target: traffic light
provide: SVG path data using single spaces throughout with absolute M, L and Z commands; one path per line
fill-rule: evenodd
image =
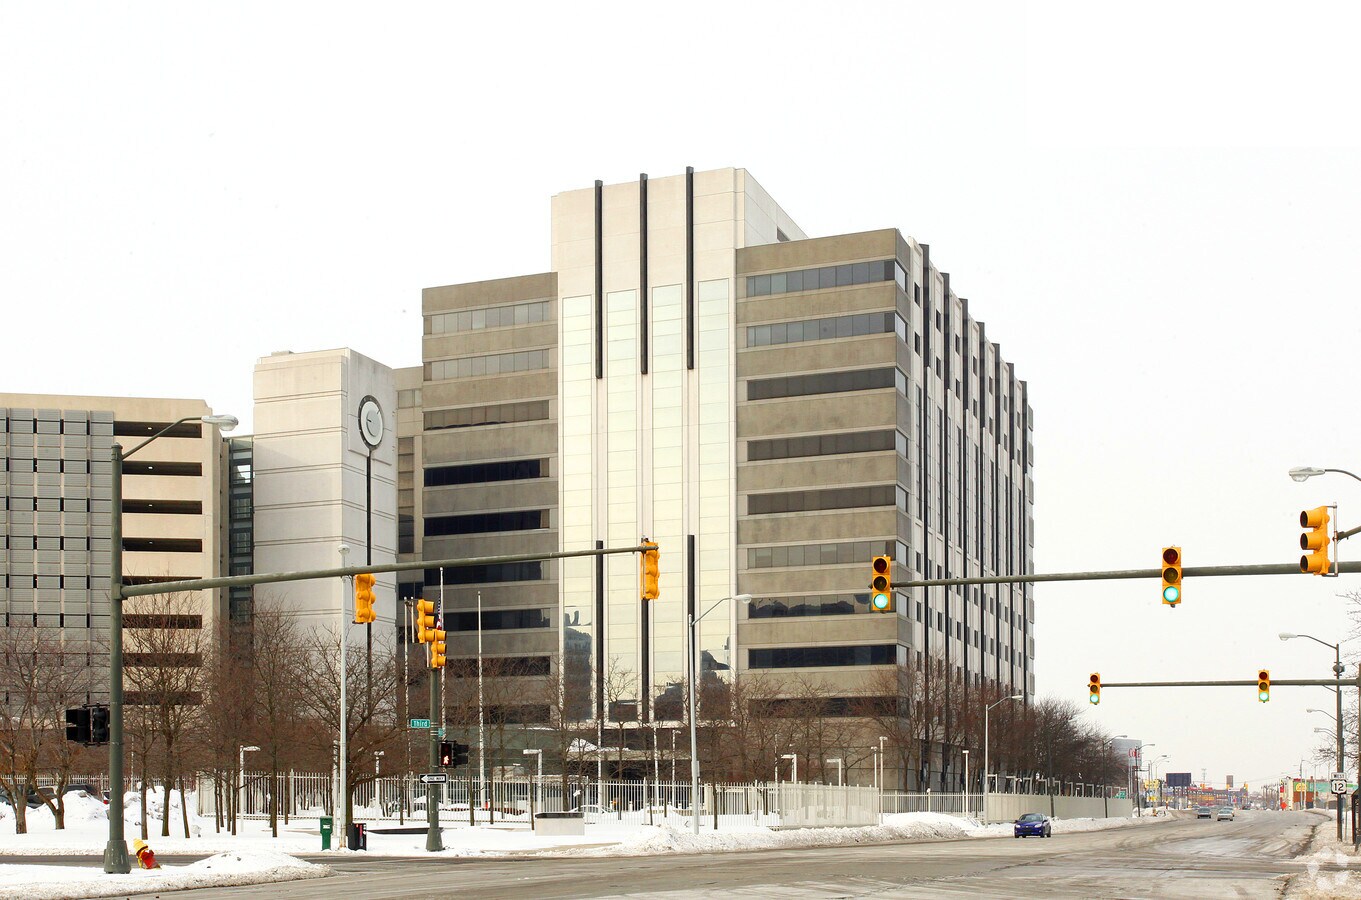
M 659 551 L 656 544 L 650 542 L 644 545 L 651 548 L 643 552 L 641 560 L 642 576 L 642 599 L 647 600 L 653 600 L 659 598 Z
M 1300 563 L 1301 572 L 1322 575 L 1330 574 L 1331 566 L 1328 554 L 1330 539 L 1328 532 L 1330 517 L 1326 505 L 1300 512 L 1300 526 L 1306 530 L 1300 537 L 1300 549 L 1312 552 L 1301 556 Z
M 370 573 L 362 573 L 354 576 L 354 597 L 355 601 L 354 624 L 373 623 L 376 619 L 374 608 L 375 595 L 373 589 L 376 580 L 374 575 Z
M 431 669 L 440 669 L 446 664 L 446 653 L 445 631 L 441 629 L 433 629 L 427 632 L 431 644 L 429 665 Z
M 65 710 L 66 740 L 83 744 L 89 744 L 91 737 L 90 709 L 86 707 L 70 708 Z
M 440 768 L 448 768 L 453 766 L 453 759 L 452 742 L 442 741 L 439 745 L 439 751 L 438 755 L 439 761 Z
M 1162 603 L 1174 607 L 1181 602 L 1182 594 L 1182 555 L 1180 547 L 1165 547 L 1162 553 Z
M 1258 672 L 1258 698 L 1261 703 L 1269 702 L 1270 683 L 1269 670 L 1263 669 Z
M 1089 677 L 1089 704 L 1096 705 L 1100 703 L 1101 682 L 1099 673 L 1092 673 Z
M 430 634 L 435 628 L 435 605 L 432 601 L 421 599 L 416 602 L 416 615 L 415 620 L 416 638 L 419 643 L 429 643 L 431 639 Z
M 893 612 L 892 577 L 892 557 L 886 556 L 874 556 L 872 560 L 871 597 L 870 603 L 872 611 L 883 612 Z
M 94 706 L 89 708 L 90 718 L 90 744 L 95 745 L 109 744 L 109 706 Z
M 451 746 L 452 754 L 451 765 L 456 767 L 468 764 L 469 760 L 469 756 L 470 746 L 456 742 L 452 742 Z

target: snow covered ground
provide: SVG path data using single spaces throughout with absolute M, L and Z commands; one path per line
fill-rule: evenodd
M 46 807 L 28 811 L 29 834 L 14 835 L 13 811 L 0 805 L 0 855 L 89 854 L 88 866 L 0 865 L 0 898 L 47 900 L 118 895 L 138 891 L 271 882 L 325 876 L 329 869 L 295 859 L 293 855 L 321 853 L 321 841 L 316 819 L 280 823 L 280 837 L 271 837 L 267 822 L 243 821 L 237 836 L 216 832 L 213 820 L 189 815 L 191 838 L 185 839 L 177 795 L 171 795 L 170 838 L 159 837 L 165 805 L 158 793 L 148 799 L 148 842 L 160 858 L 179 853 L 218 854 L 193 864 L 142 872 L 133 857 L 133 873 L 121 877 L 102 873 L 102 854 L 107 838 L 106 806 L 92 798 L 68 795 L 66 829 L 58 832 Z M 857 828 L 771 830 L 738 816 L 715 832 L 706 822 L 696 836 L 685 823 L 641 828 L 608 820 L 588 826 L 584 837 L 539 837 L 522 824 L 471 827 L 453 822 L 443 822 L 444 856 L 462 857 L 541 856 L 632 856 L 860 844 L 876 842 L 1011 837 L 1010 822 L 984 826 L 974 820 L 937 813 L 912 813 L 885 816 L 882 825 Z M 427 856 L 424 834 L 384 834 L 369 832 L 367 855 Z M 1053 820 L 1057 834 L 1148 824 L 1159 820 L 1148 815 L 1143 818 Z M 136 793 L 128 793 L 126 835 L 131 854 L 133 841 L 140 837 L 140 805 Z M 332 850 L 334 855 L 350 855 L 356 851 Z
M 1306 864 L 1306 871 L 1292 878 L 1284 895 L 1289 900 L 1361 900 L 1361 858 L 1354 854 L 1350 841 L 1340 842 L 1336 840 L 1333 820 L 1326 811 L 1316 811 L 1323 817 L 1307 852 L 1295 860 Z

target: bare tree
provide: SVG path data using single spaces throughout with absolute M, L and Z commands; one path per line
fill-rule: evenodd
M 303 636 L 296 614 L 275 597 L 264 595 L 257 589 L 253 617 L 249 655 L 250 687 L 249 700 L 252 711 L 253 742 L 261 748 L 260 753 L 270 772 L 269 805 L 270 825 L 273 836 L 278 837 L 279 800 L 277 786 L 280 772 L 285 770 L 301 739 L 300 721 L 304 697 Z
M 37 793 L 52 812 L 58 828 L 64 828 L 64 790 L 69 781 L 72 763 L 79 756 L 74 747 L 66 747 L 64 709 L 84 704 L 92 682 L 86 647 L 72 647 L 64 641 L 60 629 L 15 624 L 0 630 L 0 687 L 6 704 L 0 717 L 0 788 L 8 795 L 15 811 L 16 833 L 27 833 L 26 797 L 37 790 L 39 772 L 57 771 L 56 795 Z
M 167 593 L 138 597 L 136 611 L 146 627 L 128 628 L 125 676 L 130 687 L 127 704 L 141 706 L 148 713 L 147 724 L 155 733 L 161 767 L 160 776 L 164 799 L 161 836 L 169 837 L 171 798 L 173 790 L 179 788 L 184 836 L 189 837 L 186 801 L 182 778 L 187 752 L 181 747 L 186 734 L 194 729 L 200 714 L 206 680 L 204 658 L 210 644 L 210 635 L 201 627 L 203 602 L 192 593 Z

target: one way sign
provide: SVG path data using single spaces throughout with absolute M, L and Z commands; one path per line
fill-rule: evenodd
M 449 776 L 445 773 L 424 773 L 419 776 L 419 780 L 424 784 L 446 784 Z

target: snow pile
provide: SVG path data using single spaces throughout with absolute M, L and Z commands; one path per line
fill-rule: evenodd
M 149 788 L 147 794 L 147 828 L 149 836 L 160 836 L 167 805 L 164 790 L 157 788 Z M 140 830 L 142 822 L 140 791 L 130 790 L 124 794 L 124 814 L 125 828 Z M 181 797 L 178 791 L 172 790 L 169 797 L 170 835 L 184 835 L 184 822 L 181 809 Z M 199 837 L 202 833 L 202 826 L 196 813 L 197 804 L 195 791 L 187 791 L 185 801 L 189 811 L 189 828 L 191 837 Z
M 217 855 L 187 866 L 166 866 L 153 870 L 141 870 L 135 866 L 128 875 L 109 875 L 102 872 L 102 862 L 86 866 L 54 866 L 0 865 L 0 900 L 74 900 L 78 898 L 106 897 L 195 888 L 262 884 L 328 876 L 331 872 L 329 868 L 304 862 L 282 853 L 268 850 L 251 850 Z

